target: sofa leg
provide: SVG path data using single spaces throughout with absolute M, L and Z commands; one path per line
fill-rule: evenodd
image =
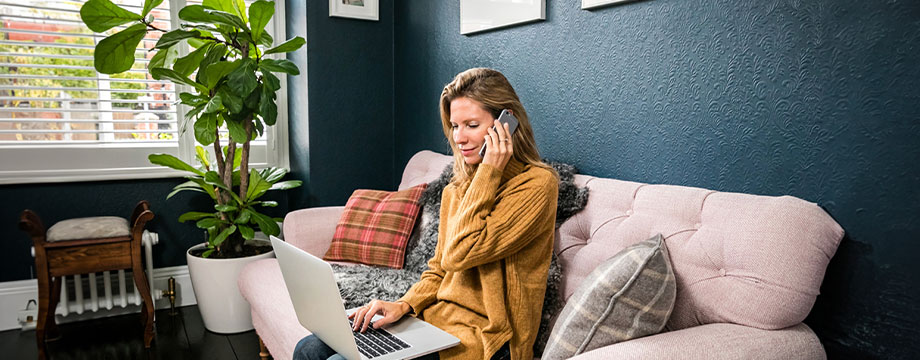
M 257 335 L 259 342 L 260 353 L 259 354 L 261 360 L 267 360 L 271 358 L 271 355 L 265 345 L 261 338 Z

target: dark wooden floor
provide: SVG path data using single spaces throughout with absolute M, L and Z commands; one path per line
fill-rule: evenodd
M 167 310 L 157 310 L 156 315 L 156 337 L 150 349 L 144 349 L 139 314 L 119 316 L 60 325 L 61 338 L 47 343 L 49 359 L 227 359 L 238 359 L 257 360 L 259 352 L 258 339 L 254 331 L 237 334 L 225 335 L 210 332 L 205 330 L 197 305 L 178 308 L 179 315 L 170 316 Z M 0 347 L 3 359 L 33 359 L 37 358 L 35 331 L 9 330 L 0 333 Z

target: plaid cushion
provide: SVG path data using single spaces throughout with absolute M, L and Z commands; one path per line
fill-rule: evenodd
M 582 283 L 569 299 L 551 332 L 550 339 L 542 358 L 546 360 L 565 359 L 608 345 L 657 333 L 662 330 L 671 314 L 676 299 L 676 282 L 663 237 L 659 234 L 651 238 L 627 248 L 598 266 Z
M 346 261 L 401 269 L 404 265 L 406 245 L 420 210 L 419 199 L 428 184 L 422 184 L 408 189 L 396 192 L 369 190 L 356 190 L 349 199 L 336 229 L 332 244 L 323 259 L 329 261 Z

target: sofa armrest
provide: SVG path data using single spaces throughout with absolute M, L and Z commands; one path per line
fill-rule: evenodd
M 605 359 L 681 359 L 689 360 L 704 359 L 775 359 L 779 360 L 798 359 L 826 359 L 826 353 L 814 332 L 803 323 L 782 330 L 765 330 L 739 325 L 723 324 L 710 324 L 664 333 L 623 342 L 590 351 L 571 359 L 576 360 Z
M 285 217 L 283 225 L 283 230 L 285 241 L 305 251 L 318 257 L 322 257 L 330 246 L 338 222 L 344 210 L 344 205 L 334 207 L 318 207 L 299 210 L 288 213 Z

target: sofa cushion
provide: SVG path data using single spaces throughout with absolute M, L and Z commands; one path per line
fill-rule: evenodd
M 651 238 L 629 247 L 607 260 L 595 269 L 584 280 L 560 314 L 550 336 L 550 340 L 543 355 L 543 359 L 563 359 L 619 342 L 656 333 L 663 328 L 671 313 L 675 301 L 676 284 L 663 237 L 659 234 Z
M 356 190 L 347 202 L 331 244 L 323 259 L 329 261 L 346 261 L 370 265 L 384 266 L 401 269 L 405 261 L 405 252 L 408 239 L 416 222 L 420 210 L 419 199 L 428 184 L 421 184 L 405 190 L 393 192 L 370 190 Z
M 607 258 L 641 239 L 661 232 L 666 241 L 677 283 L 677 300 L 666 330 L 676 330 L 709 323 L 732 323 L 764 329 L 782 329 L 801 323 L 813 306 L 828 263 L 834 254 L 844 231 L 828 214 L 815 204 L 790 196 L 775 197 L 723 192 L 674 185 L 652 185 L 596 177 L 576 175 L 576 184 L 589 187 L 591 194 L 585 210 L 575 215 L 560 227 L 555 245 L 564 269 L 563 294 L 568 298 L 588 273 Z

